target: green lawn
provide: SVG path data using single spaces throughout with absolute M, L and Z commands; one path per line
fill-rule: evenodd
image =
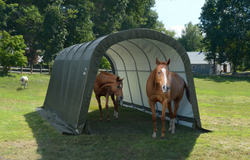
M 11 74 L 8 76 L 0 76 L 0 159 L 66 159 L 153 159 L 250 159 L 250 78 L 239 78 L 211 76 L 197 76 L 194 78 L 199 107 L 202 126 L 206 129 L 212 130 L 214 132 L 204 133 L 182 126 L 176 125 L 176 135 L 172 136 L 170 133 L 166 133 L 166 139 L 160 139 L 161 131 L 161 119 L 157 120 L 158 131 L 156 140 L 151 139 L 153 129 L 153 125 L 151 115 L 135 110 L 123 107 L 119 107 L 119 119 L 115 120 L 112 116 L 110 123 L 106 122 L 106 109 L 103 109 L 104 117 L 104 121 L 98 121 L 99 113 L 97 103 L 94 97 L 92 99 L 88 116 L 89 123 L 93 134 L 76 136 L 61 135 L 46 121 L 35 111 L 35 107 L 42 107 L 45 98 L 50 76 L 37 74 L 29 75 L 29 87 L 26 89 L 22 89 L 19 80 L 22 74 Z M 112 103 L 110 103 L 110 113 L 113 113 Z M 165 126 L 168 127 L 168 121 Z

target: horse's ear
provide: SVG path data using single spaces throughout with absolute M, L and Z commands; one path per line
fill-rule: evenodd
M 122 79 L 118 76 L 117 75 L 116 81 L 121 81 L 125 78 Z
M 167 66 L 170 64 L 170 59 L 166 62 Z
M 156 56 L 156 65 L 160 65 L 160 62 Z

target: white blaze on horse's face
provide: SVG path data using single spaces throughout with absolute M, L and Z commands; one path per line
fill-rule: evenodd
M 163 74 L 164 80 L 162 84 L 161 83 L 162 87 L 162 91 L 165 93 L 167 93 L 168 92 L 170 88 L 167 84 L 168 80 L 167 79 L 167 72 L 166 68 L 162 67 L 164 68 L 161 68 L 161 70 Z
M 123 99 L 123 94 L 122 89 L 123 85 L 122 81 L 116 83 L 119 83 L 117 85 L 116 96 L 118 101 L 122 101 Z

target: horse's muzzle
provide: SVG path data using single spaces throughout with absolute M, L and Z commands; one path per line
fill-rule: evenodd
M 123 100 L 123 96 L 117 96 L 116 101 L 122 101 Z
M 117 100 L 118 102 L 118 103 L 121 107 L 123 104 L 123 96 L 117 96 L 116 102 Z
M 164 85 L 162 87 L 163 92 L 166 93 L 170 90 L 170 86 Z

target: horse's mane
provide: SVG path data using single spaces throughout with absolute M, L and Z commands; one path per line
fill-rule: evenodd
M 157 81 L 156 76 L 157 78 L 156 74 L 156 70 L 157 72 L 156 67 L 152 72 L 152 78 L 153 88 L 157 89 L 158 85 L 157 86 Z

